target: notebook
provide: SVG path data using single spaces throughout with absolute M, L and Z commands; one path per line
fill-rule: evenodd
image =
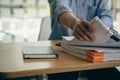
M 40 59 L 45 59 L 54 58 L 58 58 L 58 55 L 56 51 L 50 46 L 26 46 L 25 48 L 24 46 L 22 50 L 23 56 L 25 59 L 37 59 L 39 58 Z

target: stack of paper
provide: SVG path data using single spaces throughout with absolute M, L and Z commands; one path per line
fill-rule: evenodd
M 97 30 L 95 34 L 96 38 L 97 39 L 93 42 L 83 42 L 76 39 L 72 36 L 73 37 L 63 36 L 62 47 L 63 50 L 72 55 L 85 59 L 91 62 L 98 62 L 107 61 L 116 60 L 120 60 L 120 38 L 119 34 L 116 33 L 111 31 L 109 28 L 108 29 L 106 25 L 104 25 L 104 23 L 97 17 L 96 17 L 92 20 L 92 24 L 96 27 L 96 31 Z
M 93 62 L 98 62 L 107 61 L 116 60 L 120 60 L 120 49 L 112 48 L 105 48 L 91 47 L 86 47 L 72 46 L 62 44 L 62 49 L 66 52 L 77 57 L 79 57 L 88 61 Z

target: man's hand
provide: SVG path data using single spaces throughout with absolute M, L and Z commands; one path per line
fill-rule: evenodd
M 79 20 L 73 28 L 72 28 L 75 36 L 76 38 L 82 41 L 86 41 L 91 42 L 95 40 L 96 38 L 94 34 L 96 32 L 95 28 L 90 22 L 83 20 L 80 21 Z
M 96 31 L 94 26 L 89 22 L 84 20 L 80 20 L 74 16 L 71 12 L 66 12 L 62 14 L 61 15 L 59 18 L 59 20 L 61 23 L 62 24 L 65 26 L 66 26 L 72 29 L 76 38 L 82 41 L 87 41 L 91 42 L 95 40 L 95 37 L 94 32 Z

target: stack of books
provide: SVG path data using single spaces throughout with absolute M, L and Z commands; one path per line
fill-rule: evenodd
M 84 42 L 80 41 L 73 36 L 69 37 L 71 36 L 63 36 L 62 47 L 62 49 L 66 52 L 70 54 L 81 58 L 94 63 L 95 62 L 109 61 L 116 60 L 120 60 L 120 35 L 114 31 L 109 29 L 98 17 L 95 17 L 92 21 L 91 23 L 95 26 L 97 31 L 96 30 L 95 37 L 96 35 L 96 40 L 93 42 Z

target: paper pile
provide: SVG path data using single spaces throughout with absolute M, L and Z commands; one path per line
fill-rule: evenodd
M 92 24 L 96 27 L 96 31 L 97 30 L 95 34 L 96 38 L 96 40 L 95 41 L 90 43 L 91 42 L 83 42 L 78 40 L 73 37 L 75 36 L 70 37 L 66 36 L 63 36 L 62 47 L 63 50 L 72 55 L 79 57 L 83 59 L 85 59 L 91 62 L 98 62 L 107 61 L 116 60 L 120 60 L 120 38 L 119 34 L 116 34 L 118 33 L 112 31 L 97 17 L 96 17 L 92 20 Z

